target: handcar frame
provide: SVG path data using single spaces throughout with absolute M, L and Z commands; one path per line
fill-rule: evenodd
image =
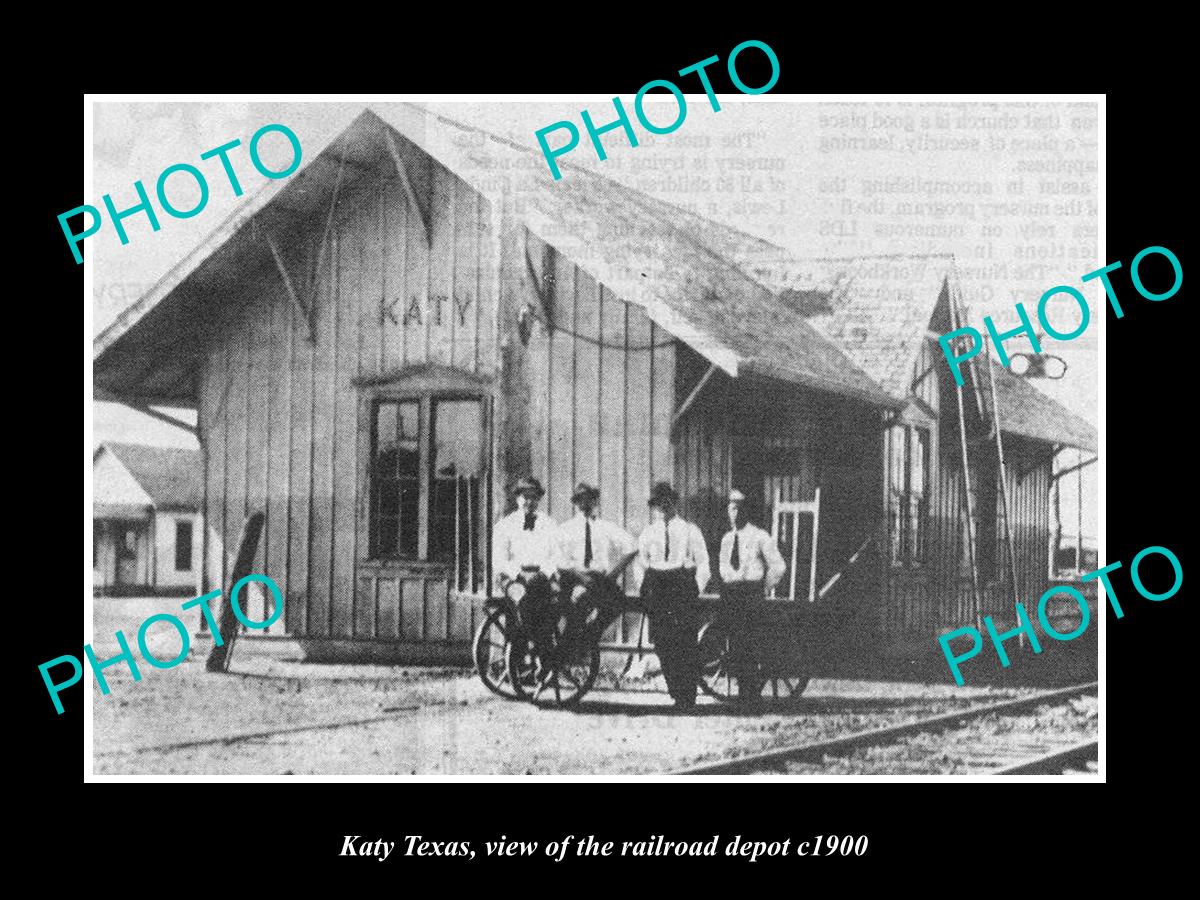
M 516 602 L 507 596 L 489 598 L 473 643 L 473 658 L 478 675 L 488 689 L 508 699 L 532 700 L 536 705 L 560 708 L 575 706 L 595 685 L 600 670 L 601 652 L 628 655 L 627 672 L 634 661 L 655 651 L 646 640 L 646 607 L 635 595 L 604 611 L 582 599 L 571 605 L 558 601 L 554 608 L 555 621 L 549 649 L 535 648 L 522 625 Z M 801 696 L 811 678 L 811 656 L 804 619 L 808 604 L 782 599 L 749 600 L 734 614 L 733 607 L 714 595 L 704 595 L 698 603 L 698 683 L 703 693 L 721 702 L 756 701 L 764 697 L 780 701 Z M 641 616 L 636 644 L 602 644 L 604 632 L 618 616 L 632 613 Z M 742 676 L 754 679 L 749 686 L 738 683 Z

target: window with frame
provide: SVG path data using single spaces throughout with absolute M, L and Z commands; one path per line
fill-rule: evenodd
M 178 520 L 175 523 L 175 546 L 174 550 L 175 562 L 175 569 L 178 573 L 192 570 L 192 552 L 193 530 L 192 521 Z
M 928 485 L 930 474 L 930 432 L 928 428 L 914 425 L 898 425 L 889 429 L 887 435 L 888 477 L 888 512 L 890 559 L 893 565 L 916 566 L 925 562 L 928 526 Z
M 456 588 L 475 591 L 484 583 L 484 564 L 480 543 L 485 513 L 484 474 L 486 425 L 482 398 L 433 394 L 402 397 L 381 397 L 372 401 L 371 414 L 369 545 L 372 559 L 446 563 L 454 567 Z

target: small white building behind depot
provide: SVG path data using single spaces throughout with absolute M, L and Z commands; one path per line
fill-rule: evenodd
M 96 594 L 197 594 L 202 554 L 201 518 L 199 513 L 201 486 L 201 460 L 198 450 L 103 442 L 93 452 L 94 499 L 93 504 L 93 573 Z

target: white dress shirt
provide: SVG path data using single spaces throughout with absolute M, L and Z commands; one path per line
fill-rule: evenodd
M 767 531 L 748 522 L 736 532 L 732 529 L 723 536 L 720 550 L 719 569 L 722 580 L 726 583 L 764 580 L 768 589 L 776 584 L 786 571 L 786 564 L 779 551 L 775 541 Z M 732 564 L 732 554 L 735 532 L 738 538 L 739 567 L 735 569 Z
M 505 575 L 512 578 L 518 574 L 523 566 L 536 566 L 549 576 L 555 571 L 556 544 L 555 540 L 556 526 L 549 516 L 539 510 L 535 515 L 534 527 L 532 531 L 524 529 L 525 513 L 519 509 L 497 521 L 493 533 L 493 565 L 496 576 Z
M 694 566 L 696 570 L 695 576 L 699 591 L 703 592 L 711 576 L 709 558 L 704 539 L 698 527 L 676 515 L 665 526 L 663 521 L 654 521 L 646 526 L 639 538 L 639 555 L 642 566 L 647 569 L 667 570 Z M 670 556 L 664 558 L 667 529 L 670 537 Z
M 638 549 L 638 544 L 630 534 L 618 525 L 601 519 L 588 519 L 580 512 L 557 528 L 558 566 L 563 569 L 584 569 L 607 574 L 620 559 Z M 586 530 L 589 523 L 591 530 L 592 558 L 588 565 L 584 566 Z

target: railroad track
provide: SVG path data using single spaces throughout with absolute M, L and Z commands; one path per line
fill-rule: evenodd
M 1055 775 L 1081 773 L 1088 773 L 1092 771 L 1091 764 L 1098 762 L 1098 741 L 1086 741 L 1026 761 L 1005 767 L 990 774 L 1013 775 Z
M 236 744 L 269 740 L 273 738 L 297 734 L 360 727 L 398 720 L 404 713 L 425 711 L 443 707 L 467 705 L 467 701 L 457 700 L 385 707 L 379 713 L 355 718 L 275 727 L 134 747 L 95 751 L 93 755 L 97 758 L 175 752 L 209 746 L 231 746 Z M 619 690 L 633 693 L 664 692 L 654 688 L 631 690 L 628 686 L 602 687 L 597 693 L 607 690 Z M 497 704 L 503 702 L 498 696 L 486 695 L 473 704 Z M 248 675 L 244 673 L 235 673 L 241 676 L 263 680 L 275 680 L 273 676 Z M 295 681 L 300 679 L 288 678 L 278 680 Z
M 1004 717 L 1028 713 L 1046 705 L 1061 705 L 1096 691 L 1098 682 L 1090 682 L 1012 700 L 980 705 L 903 724 L 857 732 L 829 740 L 779 747 L 730 759 L 699 764 L 667 773 L 674 775 L 711 775 L 782 774 L 810 771 L 803 766 L 824 765 L 828 757 L 849 758 L 861 750 L 902 748 L 910 757 L 896 762 L 896 774 L 919 771 L 933 756 L 959 756 L 966 771 L 957 774 L 1054 774 L 1083 769 L 1097 757 L 1095 740 L 1075 745 L 1076 735 L 1064 738 L 1037 732 L 1008 732 L 1003 742 L 990 744 L 979 740 L 957 747 L 941 737 L 948 731 L 981 722 L 991 716 Z M 931 736 L 939 736 L 936 742 L 927 741 Z

